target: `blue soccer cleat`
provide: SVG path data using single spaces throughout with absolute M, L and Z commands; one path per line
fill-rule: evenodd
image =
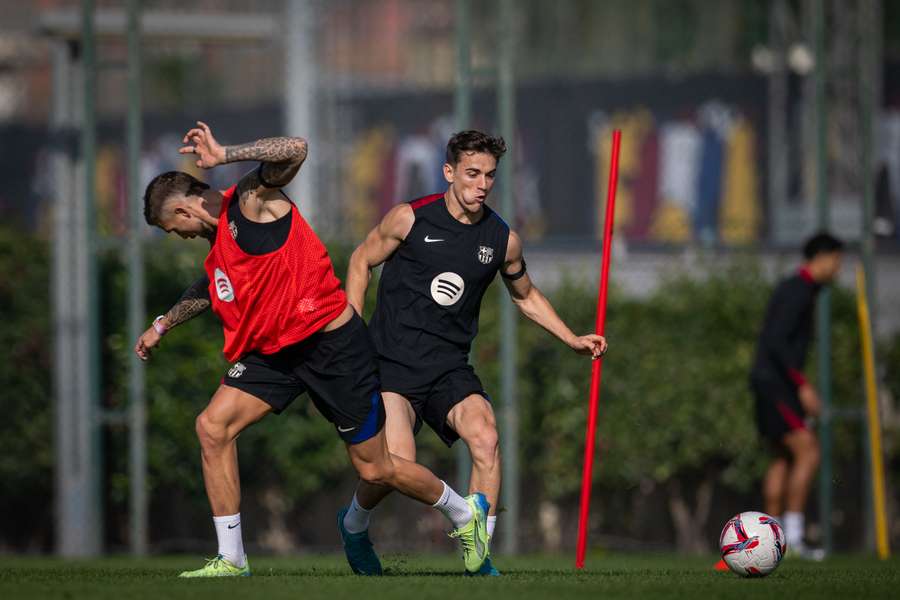
M 344 528 L 343 520 L 349 508 L 345 507 L 337 513 L 337 522 L 347 560 L 353 572 L 358 575 L 379 576 L 383 573 L 380 561 L 369 538 L 367 530 L 357 533 L 350 533 Z

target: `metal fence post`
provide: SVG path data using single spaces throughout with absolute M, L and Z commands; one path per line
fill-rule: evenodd
M 516 361 L 516 314 L 510 298 L 504 293 L 501 297 L 501 380 L 502 414 L 501 436 L 502 450 L 502 475 L 506 513 L 504 517 L 505 524 L 502 528 L 502 545 L 504 553 L 515 554 L 518 550 L 518 529 L 520 501 L 518 448 L 518 399 Z M 515 81 L 514 66 L 516 42 L 515 37 L 515 10 L 512 0 L 501 0 L 499 14 L 499 40 L 497 106 L 500 132 L 510 147 L 505 163 L 499 171 L 502 213 L 515 228 L 516 218 L 514 194 L 516 142 L 515 137 Z

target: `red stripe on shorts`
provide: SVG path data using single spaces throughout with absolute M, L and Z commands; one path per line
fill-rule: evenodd
M 788 406 L 782 402 L 777 402 L 776 407 L 780 414 L 791 430 L 804 429 L 806 428 L 804 421 Z

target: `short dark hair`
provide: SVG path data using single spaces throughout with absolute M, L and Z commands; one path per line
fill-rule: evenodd
M 805 242 L 803 249 L 803 254 L 806 260 L 810 260 L 819 254 L 842 251 L 844 247 L 843 241 L 827 232 L 823 231 L 815 234 Z
M 178 194 L 186 196 L 199 195 L 211 186 L 186 173 L 178 171 L 169 171 L 156 176 L 147 186 L 144 196 L 144 214 L 146 222 L 150 225 L 158 225 L 162 207 L 171 196 Z
M 498 162 L 507 150 L 506 141 L 501 137 L 494 137 L 477 130 L 466 130 L 454 134 L 448 142 L 446 152 L 446 162 L 452 165 L 458 164 L 462 152 L 483 152 L 491 154 Z

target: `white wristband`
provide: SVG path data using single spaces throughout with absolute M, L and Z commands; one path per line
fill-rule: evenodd
M 159 315 L 153 321 L 152 325 L 155 331 L 162 337 L 167 331 L 169 329 L 165 327 L 161 322 L 165 315 Z

